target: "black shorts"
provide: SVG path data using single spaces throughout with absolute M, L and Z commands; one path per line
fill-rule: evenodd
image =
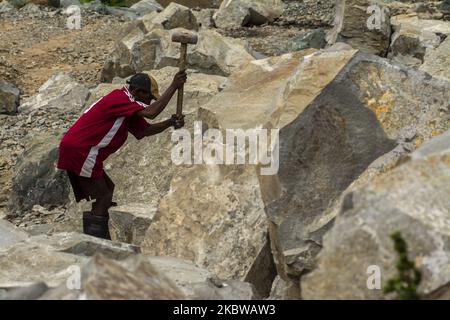
M 114 188 L 114 184 L 108 175 L 104 172 L 102 177 L 90 178 L 80 176 L 70 171 L 66 171 L 68 175 L 74 194 L 76 202 L 78 202 L 84 199 L 88 201 L 99 198 L 104 197 L 109 194 L 113 192 Z

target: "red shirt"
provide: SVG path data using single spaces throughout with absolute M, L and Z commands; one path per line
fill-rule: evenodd
M 130 131 L 138 140 L 144 137 L 144 130 L 150 125 L 144 118 L 133 116 L 134 112 L 144 109 L 146 105 L 135 100 L 126 87 L 114 90 L 91 105 L 69 129 L 61 140 L 59 148 L 59 157 L 57 168 L 71 171 L 80 176 L 87 177 L 101 177 L 103 174 L 103 161 L 111 154 L 118 150 L 125 142 Z

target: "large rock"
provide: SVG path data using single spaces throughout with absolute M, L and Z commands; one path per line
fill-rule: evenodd
M 390 235 L 398 230 L 407 242 L 409 258 L 416 261 L 422 273 L 422 279 L 419 289 L 419 294 L 427 294 L 447 284 L 450 279 L 450 270 L 448 262 L 450 258 L 450 223 L 448 195 L 450 191 L 450 133 L 438 138 L 439 142 L 430 141 L 411 155 L 411 160 L 401 165 L 360 188 L 345 194 L 344 205 L 341 209 L 332 230 L 324 238 L 324 248 L 318 257 L 318 267 L 310 274 L 303 277 L 301 283 L 303 299 L 383 299 L 382 290 L 368 290 L 368 266 L 375 265 L 380 268 L 382 288 L 390 278 L 396 275 L 396 255 Z
M 21 286 L 17 287 L 7 288 L 0 289 L 0 300 L 36 300 L 46 292 L 49 288 L 44 282 L 39 282 L 26 286 Z
M 183 168 L 174 165 L 171 159 L 171 149 L 175 144 L 171 140 L 172 128 L 163 133 L 140 140 L 130 138 L 124 146 L 109 158 L 106 164 L 106 170 L 116 184 L 114 199 L 120 204 L 139 203 L 153 207 L 157 207 L 160 200 L 169 190 L 172 177 L 177 171 Z M 192 131 L 198 108 L 208 102 L 212 97 L 218 93 L 226 78 L 218 76 L 202 74 L 189 69 L 187 70 L 188 80 L 184 87 L 184 98 L 183 111 L 186 123 L 185 128 Z M 172 81 L 177 69 L 172 66 L 157 70 L 146 71 L 157 79 L 161 95 Z M 169 117 L 176 112 L 176 96 L 174 96 L 164 111 L 155 121 Z M 124 79 L 117 79 L 117 82 L 124 84 Z
M 435 20 L 424 20 L 420 19 L 415 15 L 403 15 L 394 17 L 391 19 L 394 32 L 392 36 L 388 57 L 393 60 L 408 66 L 417 67 L 421 65 L 424 61 L 424 58 L 427 53 L 440 45 L 441 41 L 441 35 L 450 35 L 450 22 L 447 22 Z
M 450 81 L 450 37 L 446 37 L 448 38 L 443 42 L 436 48 L 427 52 L 424 58 L 424 62 L 419 69 L 426 72 L 430 74 L 434 77 Z
M 355 0 L 336 0 L 336 4 L 334 26 L 327 36 L 327 43 L 332 44 L 339 42 L 343 42 L 347 43 L 356 49 L 362 50 L 364 52 L 383 56 L 387 54 L 391 32 L 389 11 L 383 1 Z M 374 11 L 368 8 L 374 6 Z
M 117 262 L 100 255 L 95 255 L 81 270 L 80 290 L 71 290 L 64 284 L 44 294 L 40 299 L 63 300 L 71 299 L 84 300 L 147 300 L 152 299 L 163 300 L 184 299 L 185 297 L 180 289 L 169 279 L 163 274 L 159 272 L 149 263 L 144 260 L 140 260 L 139 263 L 135 263 L 134 268 L 130 268 L 130 265 L 122 266 Z
M 270 232 L 273 252 L 279 275 L 285 280 L 296 279 L 304 272 L 314 268 L 314 256 L 322 249 L 321 237 L 332 225 L 332 219 L 322 219 L 333 202 L 375 159 L 395 148 L 400 141 L 407 141 L 404 147 L 411 151 L 425 141 L 442 132 L 448 128 L 448 83 L 431 78 L 427 74 L 391 65 L 388 60 L 350 50 L 338 51 L 332 49 L 317 52 L 309 50 L 251 62 L 230 77 L 228 86 L 199 111 L 201 119 L 211 127 L 248 129 L 262 126 L 266 128 L 280 128 L 279 170 L 273 175 L 260 175 L 261 190 L 270 222 Z
M 46 110 L 54 109 L 63 110 L 81 110 L 81 109 L 85 102 L 89 92 L 88 88 L 74 80 L 68 75 L 64 73 L 57 73 L 44 83 L 39 89 L 37 94 L 25 100 L 19 107 L 19 112 L 26 113 L 39 108 L 42 108 Z
M 137 28 L 133 29 L 129 34 L 119 41 L 114 51 L 104 64 L 101 77 L 104 82 L 111 82 L 115 76 L 123 78 L 138 72 L 146 70 L 159 69 L 169 66 L 177 67 L 180 54 L 180 45 L 171 41 L 171 34 L 181 29 L 165 30 L 152 23 L 150 28 L 156 27 L 146 34 L 147 27 Z M 246 62 L 253 60 L 253 56 L 249 53 L 250 49 L 245 41 L 221 36 L 218 32 L 210 29 L 201 29 L 198 34 L 198 44 L 188 46 L 187 67 L 191 68 L 203 73 L 224 76 L 228 76 Z
M 196 7 L 205 8 L 217 8 L 220 4 L 222 0 L 177 0 L 176 2 L 182 5 L 186 6 L 190 8 L 198 8 Z M 169 5 L 171 5 L 169 4 L 174 2 L 171 0 L 158 0 L 158 2 L 164 7 Z
M 111 259 L 121 260 L 140 251 L 137 247 L 125 244 L 117 243 L 77 233 L 60 233 L 51 236 L 41 235 L 32 237 L 0 250 L 0 287 L 5 288 L 29 285 L 39 281 L 44 282 L 51 287 L 57 286 L 62 283 L 66 284 L 67 279 L 73 274 L 74 268 L 79 267 L 88 261 L 88 257 L 100 253 Z
M 113 83 L 115 84 L 107 83 L 101 83 L 96 87 L 90 90 L 88 98 L 81 113 L 88 108 L 94 103 L 103 97 L 111 92 L 116 89 L 119 89 L 126 85 L 125 81 L 120 82 L 122 83 Z
M 148 230 L 142 248 L 143 252 L 150 255 L 168 255 L 193 261 L 198 265 L 209 270 L 221 278 L 244 280 L 252 269 L 253 263 L 265 248 L 267 232 L 267 222 L 255 172 L 255 168 L 240 166 L 231 166 L 195 165 L 181 171 L 173 179 L 171 183 L 171 191 L 160 202 L 154 221 Z M 260 273 L 269 271 L 258 269 Z
M 71 191 L 67 176 L 64 171 L 57 170 L 56 165 L 58 154 L 58 146 L 61 136 L 59 132 L 56 133 L 48 131 L 34 137 L 25 148 L 25 150 L 19 157 L 15 166 L 10 197 L 8 206 L 11 215 L 20 215 L 37 204 L 49 209 L 55 206 L 65 204 Z
M 244 26 L 257 25 L 261 25 L 268 22 L 271 22 L 282 14 L 284 9 L 284 3 L 280 0 L 224 0 L 214 16 L 214 20 L 217 27 L 222 28 L 238 28 Z
M 0 114 L 7 114 L 12 115 L 16 114 L 18 109 L 19 103 L 20 92 L 18 88 L 12 84 L 7 82 L 0 79 Z
M 5 220 L 0 220 L 0 248 L 6 247 L 12 245 L 16 243 L 24 240 L 28 238 L 28 234 L 17 228 L 12 224 L 9 222 Z

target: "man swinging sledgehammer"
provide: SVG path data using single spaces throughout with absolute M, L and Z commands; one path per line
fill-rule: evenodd
M 181 43 L 179 70 L 167 90 L 160 96 L 158 90 L 158 86 L 154 78 L 144 73 L 139 73 L 131 77 L 128 82 L 129 86 L 114 90 L 90 106 L 80 117 L 65 134 L 60 144 L 57 168 L 66 170 L 77 202 L 83 199 L 89 200 L 95 199 L 91 211 L 83 213 L 83 229 L 84 233 L 101 238 L 110 239 L 108 224 L 109 216 L 108 209 L 115 204 L 112 200 L 115 185 L 103 169 L 103 161 L 111 154 L 117 151 L 125 142 L 129 131 L 138 139 L 160 133 L 173 125 L 176 129 L 184 127 L 184 117 L 182 113 L 183 86 L 187 78 L 185 71 L 186 67 L 187 44 L 197 44 L 197 36 L 191 33 L 179 32 L 173 34 L 172 41 Z M 178 91 L 177 112 L 169 119 L 158 123 L 150 124 L 143 118 L 154 119 L 163 111 L 176 91 Z
M 134 75 L 128 82 L 129 86 L 114 90 L 90 106 L 71 127 L 66 133 L 60 142 L 57 168 L 66 170 L 77 202 L 83 199 L 96 201 L 92 203 L 92 211 L 83 213 L 83 229 L 84 233 L 101 238 L 110 239 L 108 224 L 109 215 L 108 210 L 113 204 L 112 199 L 115 185 L 103 169 L 103 161 L 110 155 L 118 150 L 125 142 L 129 131 L 139 140 L 144 137 L 157 134 L 172 126 L 179 128 L 184 125 L 183 115 L 173 115 L 170 119 L 157 123 L 149 124 L 144 118 L 153 119 L 163 111 L 173 95 L 186 81 L 186 72 L 182 70 L 175 75 L 172 83 L 160 97 L 156 81 L 147 74 L 141 73 Z

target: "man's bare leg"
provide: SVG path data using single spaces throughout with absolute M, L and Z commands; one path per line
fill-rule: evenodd
M 92 203 L 92 210 L 91 210 L 94 215 L 103 216 L 108 216 L 108 210 L 112 205 L 112 199 L 114 192 L 115 186 L 110 177 L 105 172 L 103 176 L 103 180 L 100 185 L 102 195 L 97 197 L 96 201 Z

